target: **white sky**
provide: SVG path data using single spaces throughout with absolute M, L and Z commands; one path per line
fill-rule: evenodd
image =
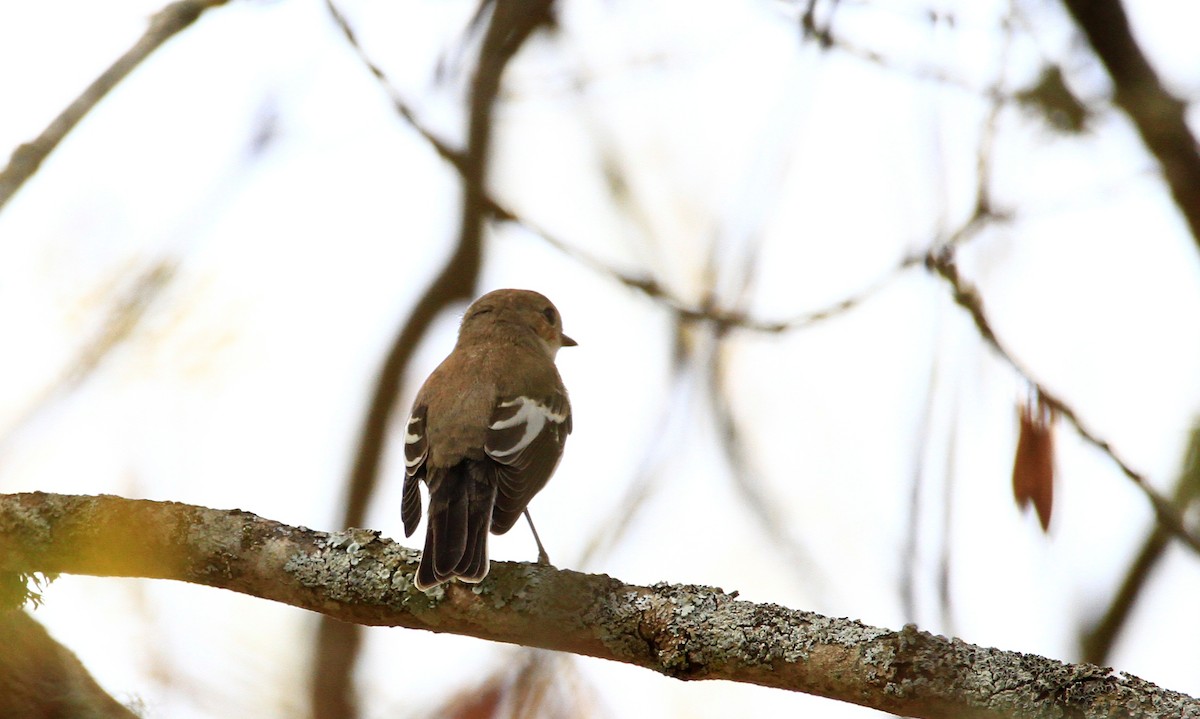
M 456 230 L 457 179 L 396 115 L 316 0 L 237 3 L 209 13 L 140 68 L 86 119 L 0 217 L 0 491 L 101 492 L 245 509 L 282 522 L 332 530 L 364 403 L 387 344 L 447 252 Z M 658 306 L 516 228 L 491 234 L 481 290 L 504 286 L 537 288 L 555 301 L 580 347 L 558 356 L 575 408 L 575 430 L 555 479 L 531 507 L 555 563 L 637 582 L 689 582 L 894 628 L 909 620 L 972 642 L 1073 660 L 1078 622 L 1104 605 L 1148 528 L 1149 508 L 1109 461 L 1060 426 L 1055 519 L 1047 538 L 1013 507 L 1009 487 L 1019 381 L 987 350 L 943 284 L 915 269 L 899 275 L 855 311 L 778 337 L 736 332 L 725 347 L 734 404 L 757 474 L 815 566 L 789 567 L 733 491 L 697 372 L 669 387 L 669 315 Z M 759 245 L 749 309 L 762 319 L 783 319 L 827 306 L 885 277 L 900 258 L 962 222 L 973 198 L 974 150 L 985 109 L 980 92 L 1001 72 L 1000 3 L 959 3 L 955 28 L 925 24 L 920 3 L 845 3 L 835 26 L 844 37 L 896 60 L 896 71 L 802 44 L 783 4 L 567 2 L 563 39 L 532 44 L 506 76 L 505 104 L 499 109 L 493 191 L 526 218 L 620 270 L 654 276 L 686 303 L 701 299 L 710 248 L 720 259 L 716 287 L 735 298 L 747 249 Z M 984 233 L 962 250 L 962 271 L 981 287 L 995 329 L 1016 356 L 1163 491 L 1170 491 L 1200 394 L 1200 265 L 1195 246 L 1125 118 L 1103 114 L 1090 135 L 1067 140 L 1011 111 L 1000 116 L 993 193 L 1018 219 Z M 138 697 L 148 717 L 290 716 L 303 707 L 313 615 L 228 592 L 160 582 L 64 577 L 51 586 L 37 615 L 119 698 Z M 100 4 L 78 1 L 0 5 L 0 149 L 30 139 L 140 33 L 157 3 Z M 460 86 L 432 79 L 438 59 L 454 59 L 471 3 L 341 3 L 365 46 L 433 130 L 454 141 L 461 136 Z M 368 716 L 419 715 L 461 683 L 468 668 L 495 669 L 515 650 L 465 638 L 371 629 L 360 679 Z M 677 683 L 631 667 L 583 659 L 574 664 L 606 714 L 717 717 L 754 710 L 859 717 L 868 712 L 813 698 L 724 683 Z M 1198 558 L 1176 548 L 1155 577 L 1113 661 L 1117 668 L 1199 695 Z M 1107 87 L 1052 4 L 1024 3 L 1003 73 L 1013 87 L 1033 79 L 1043 57 L 1063 64 L 1081 95 L 1102 98 Z M 164 263 L 172 275 L 131 337 L 73 392 L 55 391 L 82 346 L 147 270 Z M 1200 93 L 1189 4 L 1137 2 L 1136 28 L 1164 76 L 1187 98 Z M 915 458 L 925 458 L 914 617 L 905 616 L 897 591 Z M 616 547 L 584 567 L 576 561 L 634 481 L 651 481 L 650 497 Z M 368 524 L 400 539 L 398 467 L 389 464 Z M 423 377 L 451 347 L 457 316 L 445 316 L 419 351 L 414 372 Z M 943 625 L 935 594 L 941 541 L 952 553 L 953 626 Z M 492 542 L 493 558 L 533 559 L 530 535 L 517 530 Z M 916 440 L 933 361 L 937 367 L 930 444 Z M 630 196 L 618 205 L 599 169 L 606 162 L 619 165 Z M 913 79 L 920 69 L 938 69 L 972 90 Z M 945 482 L 954 491 L 950 527 L 942 533 Z M 268 118 L 274 135 L 258 155 L 253 140 Z M 945 467 L 951 433 L 956 457 L 948 480 Z

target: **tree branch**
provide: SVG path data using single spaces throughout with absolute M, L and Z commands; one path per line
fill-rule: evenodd
M 472 179 L 475 172 L 466 152 L 456 150 L 424 125 L 413 109 L 403 98 L 382 68 L 373 61 L 359 42 L 348 21 L 332 0 L 326 0 L 327 7 L 339 28 L 360 60 L 388 96 L 397 114 L 409 125 L 463 178 L 465 187 L 476 186 L 477 200 L 492 221 L 510 223 L 536 235 L 548 244 L 586 267 L 644 295 L 671 310 L 682 320 L 711 322 L 720 331 L 735 327 L 757 332 L 780 333 L 805 327 L 837 316 L 857 306 L 888 284 L 896 275 L 925 261 L 922 255 L 915 254 L 902 257 L 895 268 L 865 288 L 827 307 L 781 320 L 765 320 L 752 317 L 740 311 L 729 311 L 715 305 L 695 306 L 678 299 L 652 277 L 622 272 L 581 248 L 566 241 L 506 206 L 487 189 L 486 184 Z
M 1167 91 L 1134 38 L 1127 16 L 1119 0 L 1063 0 L 1065 5 L 1112 79 L 1114 88 L 1114 101 L 1132 120 L 1147 148 L 1160 164 L 1166 182 L 1176 205 L 1188 223 L 1195 242 L 1200 250 L 1200 148 L 1188 127 L 1186 119 L 1187 105 Z
M 530 564 L 494 562 L 487 580 L 476 586 L 451 584 L 425 595 L 411 585 L 419 554 L 367 529 L 328 533 L 283 525 L 240 510 L 217 510 L 183 504 L 119 498 L 28 493 L 0 496 L 0 571 L 45 572 L 172 579 L 232 590 L 318 612 L 348 622 L 446 632 L 630 663 L 682 680 L 723 679 L 818 695 L 890 712 L 917 717 L 1064 717 L 1193 716 L 1200 712 L 1200 701 L 1116 671 L 980 647 L 922 632 L 911 626 L 893 631 L 770 604 L 750 603 L 715 588 L 685 585 L 633 586 L 615 579 Z
M 1085 660 L 1094 663 L 1106 661 L 1113 646 L 1126 626 L 1136 604 L 1151 576 L 1165 555 L 1172 533 L 1160 523 L 1155 525 L 1131 564 L 1124 579 L 1103 615 L 1085 629 L 1080 642 L 1081 653 Z M 1181 474 L 1171 503 L 1187 513 L 1200 494 L 1200 420 L 1192 431 Z
M 1034 378 L 1033 374 L 1015 357 L 997 337 L 988 320 L 980 291 L 960 275 L 952 245 L 935 249 L 926 256 L 926 267 L 952 286 L 953 300 L 969 314 L 981 337 L 1005 363 L 1037 390 L 1042 399 L 1060 416 L 1066 420 L 1084 440 L 1104 453 L 1147 498 L 1159 524 L 1195 552 L 1200 555 L 1200 535 L 1191 530 L 1182 509 L 1154 488 L 1145 477 L 1119 456 L 1111 444 L 1086 425 L 1072 407 L 1056 393 Z
M 225 4 L 226 0 L 177 0 L 156 13 L 142 37 L 95 80 L 32 141 L 18 146 L 14 151 L 7 166 L 0 173 L 0 210 L 26 181 L 36 173 L 42 163 L 87 113 L 148 56 L 174 35 L 190 26 L 205 10 Z
M 0 635 L 4 641 L 4 651 L 0 653 L 0 717 L 72 717 L 92 719 L 138 719 L 136 715 L 104 691 L 70 650 L 53 639 L 39 623 L 24 610 L 0 608 Z
M 470 90 L 467 148 L 458 154 L 421 129 L 410 109 L 390 87 L 382 70 L 367 57 L 349 24 L 331 0 L 325 4 L 346 38 L 374 77 L 388 90 L 394 106 L 459 173 L 463 181 L 460 232 L 454 252 L 419 301 L 393 343 L 376 382 L 347 485 L 344 527 L 361 524 L 377 485 L 379 468 L 385 448 L 387 428 L 400 393 L 401 381 L 416 345 L 440 312 L 458 300 L 470 300 L 475 295 L 481 263 L 485 221 L 492 216 L 486 191 L 492 134 L 492 115 L 505 69 L 527 39 L 543 26 L 552 26 L 552 0 L 486 0 L 480 4 L 476 21 L 483 24 L 482 43 Z M 314 666 L 313 715 L 318 719 L 355 717 L 352 675 L 361 641 L 356 627 L 324 620 L 319 626 Z

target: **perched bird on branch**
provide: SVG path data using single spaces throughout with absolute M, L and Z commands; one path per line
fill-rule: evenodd
M 425 543 L 415 583 L 423 591 L 456 577 L 475 584 L 488 574 L 487 533 L 505 534 L 524 513 L 538 546 L 540 564 L 550 563 L 526 506 L 551 476 L 560 460 L 572 423 L 568 396 L 554 363 L 559 348 L 578 344 L 563 333 L 559 312 L 547 298 L 534 291 L 506 289 L 490 292 L 474 302 L 463 317 L 455 347 L 419 389 L 405 432 L 406 476 L 403 489 L 402 516 L 406 536 L 411 536 L 420 522 L 422 505 L 419 482 L 428 484 L 429 504 Z

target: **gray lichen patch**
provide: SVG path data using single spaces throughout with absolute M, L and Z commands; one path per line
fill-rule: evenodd
M 381 538 L 381 533 L 376 530 L 357 528 L 352 528 L 329 533 L 318 543 L 329 549 L 343 549 L 352 556 L 359 556 L 362 552 L 363 548 L 377 541 L 381 542 L 388 541 Z
M 625 592 L 593 607 L 589 625 L 597 628 L 598 638 L 615 654 L 650 666 L 667 675 L 682 679 L 699 679 L 719 674 L 724 667 L 737 665 L 751 672 L 771 673 L 789 664 L 805 663 L 819 654 L 823 661 L 834 656 L 851 656 L 864 646 L 888 631 L 770 604 L 756 604 L 738 600 L 717 588 L 699 586 L 658 584 L 645 590 Z
M 192 548 L 192 555 L 206 559 L 202 565 L 193 567 L 195 571 L 203 575 L 215 575 L 231 579 L 236 575 L 236 566 L 245 550 L 239 529 L 247 524 L 244 519 L 211 512 L 193 512 L 186 515 L 186 521 L 181 522 L 177 529 L 180 536 L 175 540 L 180 546 Z
M 541 595 L 541 572 L 546 568 L 530 563 L 502 562 L 493 562 L 493 565 L 502 565 L 505 571 L 491 571 L 484 581 L 472 587 L 472 591 L 482 598 L 489 599 L 492 607 L 496 609 L 508 609 L 519 612 L 536 610 L 538 599 Z
M 283 563 L 284 571 L 294 576 L 302 586 L 323 589 L 327 597 L 341 603 L 376 605 L 401 605 L 417 593 L 411 582 L 411 575 L 419 555 L 415 552 L 379 535 L 379 531 L 364 529 L 350 529 L 331 533 L 317 533 L 312 544 L 313 551 L 295 551 Z

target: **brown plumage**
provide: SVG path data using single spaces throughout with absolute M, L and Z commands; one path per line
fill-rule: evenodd
M 429 504 L 425 546 L 415 583 L 423 591 L 455 577 L 466 582 L 479 582 L 488 574 L 487 535 L 507 533 L 523 512 L 528 517 L 527 505 L 553 474 L 572 426 L 568 397 L 553 361 L 559 348 L 577 344 L 564 334 L 556 307 L 538 292 L 508 289 L 491 292 L 470 305 L 462 321 L 455 348 L 419 389 L 407 426 L 405 440 L 406 477 L 403 490 L 402 519 L 407 537 L 414 532 L 421 518 L 420 480 L 429 486 Z M 539 561 L 549 562 L 538 539 Z

